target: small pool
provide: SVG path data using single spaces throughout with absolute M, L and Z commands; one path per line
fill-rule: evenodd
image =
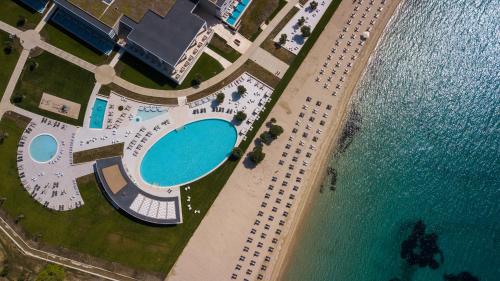
M 103 127 L 103 125 L 104 117 L 108 101 L 104 100 L 105 99 L 96 98 L 96 99 L 93 106 L 90 118 L 90 123 L 89 127 L 92 128 L 99 129 Z
M 48 134 L 41 134 L 32 139 L 30 146 L 30 155 L 32 159 L 38 162 L 44 163 L 50 161 L 56 155 L 58 146 L 57 141 L 54 137 Z
M 157 117 L 162 115 L 166 113 L 167 112 L 162 109 L 158 109 L 154 108 L 155 109 L 139 109 L 138 108 L 137 113 L 134 119 L 135 122 L 139 122 L 149 120 Z
M 251 1 L 252 0 L 240 0 L 237 5 L 234 9 L 230 16 L 227 18 L 226 22 L 232 26 L 235 26 L 241 16 L 244 12 L 247 7 Z
M 214 169 L 224 161 L 230 154 L 237 140 L 237 134 L 236 130 L 232 124 L 226 121 L 218 119 L 208 119 L 187 124 L 182 128 L 171 132 L 167 134 L 155 143 L 147 152 L 141 163 L 140 170 L 143 180 L 150 184 L 160 186 L 171 186 L 183 184 L 193 181 L 205 175 Z

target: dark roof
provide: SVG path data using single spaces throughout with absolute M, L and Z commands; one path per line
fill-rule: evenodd
M 62 7 L 66 10 L 76 15 L 82 19 L 87 22 L 96 29 L 108 35 L 108 37 L 110 33 L 112 29 L 112 28 L 106 25 L 94 17 L 72 4 L 65 0 L 54 0 L 54 1 L 58 6 Z
M 181 222 L 181 213 L 179 197 L 168 197 L 164 198 L 153 195 L 146 192 L 135 185 L 128 176 L 123 166 L 122 159 L 121 157 L 112 157 L 109 158 L 97 160 L 94 166 L 94 170 L 100 186 L 107 198 L 113 206 L 133 218 L 147 223 L 160 225 L 177 224 Z M 176 219 L 158 219 L 142 215 L 130 209 L 130 206 L 134 200 L 139 194 L 154 200 L 166 202 L 174 202 L 175 205 Z M 105 179 L 102 171 L 104 168 L 114 166 L 114 164 L 118 166 L 121 173 L 126 182 L 126 186 L 116 193 L 112 192 Z
M 149 10 L 128 36 L 127 39 L 138 45 L 160 58 L 172 66 L 175 66 L 202 27 L 206 22 L 199 17 L 191 12 L 197 5 L 189 0 L 178 0 L 164 18 Z

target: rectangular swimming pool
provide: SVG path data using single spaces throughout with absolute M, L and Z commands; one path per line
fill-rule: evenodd
M 89 126 L 90 128 L 101 129 L 103 125 L 104 117 L 108 101 L 97 97 L 92 108 L 92 112 L 91 113 Z
M 227 19 L 226 22 L 232 26 L 234 27 L 240 18 L 241 16 L 249 5 L 251 1 L 252 0 L 240 0 L 237 5 L 234 9 L 231 14 Z

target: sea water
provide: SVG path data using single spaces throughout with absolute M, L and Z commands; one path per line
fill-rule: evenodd
M 325 179 L 324 192 L 318 192 L 309 216 L 299 231 L 298 241 L 285 276 L 285 280 L 387 281 L 396 278 L 403 280 L 443 280 L 443 275 L 468 271 L 481 280 L 500 281 L 500 0 L 406 0 L 391 22 L 360 83 L 359 89 L 354 97 L 349 122 L 351 130 L 332 159 L 331 165 L 337 172 L 335 191 L 330 191 L 331 178 Z M 444 256 L 442 265 L 435 270 L 410 266 L 400 256 L 401 242 L 406 239 L 416 220 L 422 220 L 427 225 L 427 231 L 438 234 L 438 245 Z

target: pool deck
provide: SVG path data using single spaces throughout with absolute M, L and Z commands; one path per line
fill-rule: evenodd
M 19 168 L 25 188 L 37 201 L 54 210 L 66 210 L 76 208 L 83 204 L 76 182 L 76 178 L 93 173 L 95 161 L 73 165 L 73 153 L 120 143 L 124 144 L 123 155 L 120 159 L 120 167 L 131 191 L 136 187 L 148 197 L 175 201 L 180 211 L 181 185 L 165 187 L 154 186 L 143 180 L 140 171 L 141 162 L 148 150 L 160 139 L 174 130 L 193 122 L 208 119 L 220 119 L 232 123 L 237 131 L 236 147 L 246 138 L 246 133 L 253 128 L 253 123 L 259 118 L 259 114 L 270 100 L 273 89 L 247 73 L 243 74 L 228 85 L 209 96 L 193 102 L 171 107 L 140 102 L 113 93 L 108 97 L 102 98 L 107 100 L 103 129 L 88 128 L 92 107 L 87 109 L 84 127 L 71 126 L 60 122 L 34 115 L 29 131 L 23 135 L 18 153 L 20 157 Z M 60 145 L 55 160 L 48 163 L 39 163 L 30 158 L 27 146 L 32 138 L 44 132 L 55 136 Z M 135 118 L 139 109 L 163 113 L 158 116 L 138 123 Z M 240 110 L 247 114 L 247 119 L 239 125 L 235 123 L 234 116 Z M 244 85 L 247 90 L 246 94 L 240 97 L 237 93 L 238 85 Z M 95 102 L 100 85 L 96 83 L 91 99 Z M 215 95 L 222 91 L 225 95 L 224 101 L 219 104 Z M 183 216 L 177 211 L 179 220 L 172 220 L 171 223 L 179 223 Z M 148 222 L 155 223 L 154 219 L 143 219 Z M 193 179 L 183 184 L 187 184 L 198 179 Z M 105 159 L 96 161 L 102 164 Z M 52 185 L 57 193 L 53 193 Z M 116 206 L 115 201 L 110 200 Z M 208 174 L 219 166 L 212 169 Z

